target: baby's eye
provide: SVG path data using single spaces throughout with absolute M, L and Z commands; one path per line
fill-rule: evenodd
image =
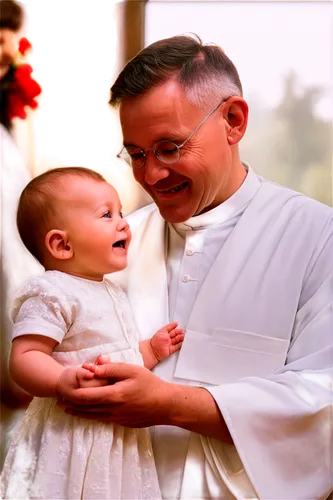
M 105 218 L 112 218 L 112 216 L 110 212 L 111 211 L 108 211 L 104 213 L 102 217 Z
M 123 217 L 123 213 L 121 211 L 119 214 L 122 219 Z

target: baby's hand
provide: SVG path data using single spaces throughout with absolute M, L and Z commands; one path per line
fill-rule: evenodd
M 184 338 L 185 332 L 182 328 L 177 328 L 179 322 L 174 322 L 164 326 L 151 338 L 150 343 L 152 349 L 156 357 L 159 361 L 166 358 L 180 349 Z
M 95 365 L 101 364 L 102 360 L 105 361 L 111 362 L 111 356 L 107 355 L 99 355 L 96 359 L 94 363 L 84 363 L 82 366 L 82 370 L 79 374 L 80 379 L 79 383 L 81 388 L 94 387 L 98 387 L 102 386 L 109 385 L 109 379 L 98 379 L 94 378 Z
M 56 394 L 61 400 L 67 399 L 71 399 L 68 397 L 74 393 L 77 389 L 91 387 L 98 387 L 108 385 L 109 382 L 108 379 L 94 379 L 94 369 L 90 367 L 93 366 L 91 363 L 87 363 L 81 366 L 75 366 L 64 368 L 59 377 L 56 386 Z
M 84 363 L 82 366 L 78 368 L 77 375 L 77 379 L 79 387 L 82 388 L 99 387 L 108 385 L 109 383 L 108 379 L 100 379 L 94 378 L 94 368 L 95 364 L 89 363 Z

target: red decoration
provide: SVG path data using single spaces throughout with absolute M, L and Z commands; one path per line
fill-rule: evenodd
M 24 108 L 28 106 L 34 109 L 39 105 L 35 99 L 41 92 L 41 87 L 31 76 L 32 71 L 33 71 L 31 66 L 27 64 L 22 64 L 17 67 L 14 76 L 14 80 L 10 88 L 10 92 L 8 92 L 8 116 L 11 121 L 15 116 L 24 119 L 28 116 Z
M 30 42 L 29 42 L 27 38 L 24 37 L 19 40 L 19 51 L 22 55 L 26 55 L 25 54 L 28 50 L 32 48 L 32 46 Z

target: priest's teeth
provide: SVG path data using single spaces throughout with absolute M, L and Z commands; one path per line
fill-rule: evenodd
M 185 185 L 185 183 L 182 184 L 176 187 L 166 191 L 164 192 L 171 193 L 175 193 L 181 190 Z

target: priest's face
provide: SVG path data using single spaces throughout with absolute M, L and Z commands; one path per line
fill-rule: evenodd
M 184 222 L 193 216 L 198 215 L 215 207 L 233 194 L 238 187 L 235 177 L 240 177 L 237 168 L 233 168 L 234 161 L 233 146 L 229 140 L 230 127 L 226 119 L 230 105 L 227 100 L 221 104 L 198 129 L 180 150 L 179 160 L 174 163 L 162 163 L 157 156 L 159 152 L 168 162 L 168 154 L 172 161 L 179 158 L 177 148 L 172 146 L 171 142 L 179 146 L 188 138 L 213 108 L 202 110 L 192 105 L 188 100 L 182 88 L 176 80 L 170 80 L 139 97 L 125 99 L 120 106 L 120 117 L 124 140 L 124 145 L 131 154 L 134 177 L 152 198 L 158 207 L 163 218 L 169 222 Z M 142 150 L 147 150 L 155 148 L 157 155 L 151 150 L 142 155 Z M 244 168 L 242 174 L 244 179 Z

